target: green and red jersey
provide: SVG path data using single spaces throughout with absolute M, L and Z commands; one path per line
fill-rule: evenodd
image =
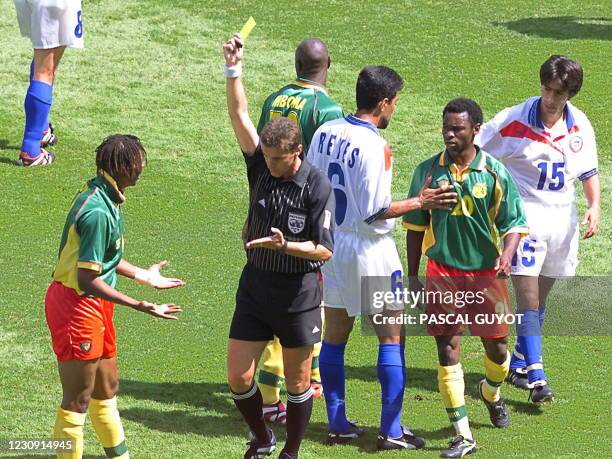
M 516 186 L 505 166 L 477 146 L 477 153 L 471 164 L 461 171 L 447 151 L 441 153 L 417 165 L 407 197 L 417 197 L 428 176 L 432 177 L 431 187 L 435 188 L 449 184 L 453 186 L 458 195 L 458 202 L 452 210 L 412 211 L 403 216 L 403 226 L 409 230 L 425 232 L 423 241 L 422 252 L 432 259 L 445 265 L 463 270 L 479 270 L 493 268 L 501 252 L 500 239 L 509 233 L 528 234 L 526 219 L 521 199 Z
M 77 268 L 84 268 L 97 272 L 102 280 L 114 288 L 117 280 L 116 268 L 123 256 L 124 238 L 124 227 L 122 214 L 120 206 L 125 200 L 111 176 L 103 172 L 99 175 L 87 182 L 83 190 L 74 199 L 65 223 L 61 240 L 57 265 L 53 273 L 53 279 L 74 290 L 82 296 L 83 292 L 79 287 L 77 277 Z
M 257 129 L 258 134 L 268 122 L 279 116 L 287 117 L 296 123 L 301 130 L 303 151 L 307 152 L 315 131 L 325 122 L 344 117 L 343 111 L 340 106 L 330 98 L 323 86 L 307 79 L 298 79 L 294 82 L 273 93 L 265 100 Z

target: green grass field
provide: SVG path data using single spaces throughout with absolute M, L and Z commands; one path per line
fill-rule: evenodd
M 463 2 L 420 1 L 344 2 L 338 0 L 285 2 L 166 0 L 85 1 L 86 50 L 67 50 L 59 70 L 52 116 L 60 141 L 54 149 L 59 159 L 55 166 L 30 170 L 15 167 L 23 126 L 22 107 L 31 52 L 29 40 L 20 38 L 12 1 L 0 0 L 0 195 L 2 199 L 0 218 L 0 438 L 49 437 L 62 393 L 44 317 L 43 298 L 53 268 L 66 211 L 75 192 L 95 171 L 93 150 L 105 135 L 123 131 L 141 136 L 150 159 L 138 187 L 128 190 L 126 258 L 141 266 L 168 258 L 168 272 L 186 279 L 188 285 L 181 290 L 157 293 L 123 281 L 119 287 L 137 298 L 181 304 L 185 310 L 179 321 L 166 323 L 118 306 L 116 313 L 121 377 L 119 404 L 132 458 L 186 458 L 243 457 L 246 431 L 228 394 L 225 378 L 225 348 L 237 280 L 245 259 L 239 234 L 246 210 L 247 190 L 243 164 L 225 110 L 221 43 L 252 14 L 258 23 L 246 46 L 245 81 L 254 119 L 266 94 L 293 79 L 293 49 L 305 36 L 319 36 L 328 43 L 333 60 L 328 89 L 347 111 L 354 111 L 354 85 L 358 71 L 366 64 L 385 64 L 396 68 L 407 82 L 394 118 L 385 134 L 396 154 L 394 196 L 403 197 L 416 164 L 441 149 L 441 109 L 450 98 L 469 96 L 481 103 L 487 119 L 501 109 L 539 92 L 538 67 L 552 53 L 568 54 L 583 64 L 586 82 L 574 103 L 588 114 L 597 133 L 603 194 L 601 233 L 581 245 L 579 274 L 610 275 L 612 139 L 610 96 L 612 17 L 602 1 L 562 2 L 501 1 Z M 511 411 L 513 426 L 501 432 L 492 428 L 475 389 L 483 371 L 481 350 L 477 339 L 466 339 L 463 351 L 468 410 L 481 457 L 609 457 L 611 418 L 610 337 L 545 337 L 545 360 L 558 402 L 540 409 L 527 404 L 527 393 L 505 386 L 503 390 Z M 347 350 L 348 413 L 367 427 L 367 435 L 355 444 L 331 449 L 324 445 L 326 431 L 324 403 L 317 400 L 301 458 L 370 457 L 374 451 L 380 397 L 376 374 L 376 339 L 355 333 Z M 437 391 L 435 345 L 430 337 L 411 338 L 407 344 L 408 382 L 403 419 L 429 441 L 426 451 L 407 453 L 420 458 L 437 456 L 452 434 Z M 86 454 L 100 458 L 103 453 L 89 424 L 85 430 Z M 395 237 L 403 255 L 403 233 L 398 226 Z

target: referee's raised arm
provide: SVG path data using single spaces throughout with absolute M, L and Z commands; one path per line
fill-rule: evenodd
M 224 73 L 226 77 L 226 92 L 228 112 L 235 135 L 242 151 L 249 156 L 254 154 L 259 142 L 259 137 L 255 127 L 248 113 L 248 104 L 241 78 L 242 68 L 242 59 L 244 46 L 243 41 L 239 34 L 236 34 L 223 45 L 223 52 L 225 60 Z

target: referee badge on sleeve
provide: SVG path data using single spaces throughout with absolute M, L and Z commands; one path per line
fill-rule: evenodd
M 290 231 L 294 234 L 299 234 L 304 230 L 305 226 L 306 219 L 306 215 L 299 213 L 290 211 L 288 214 L 288 227 Z
M 331 215 L 332 217 L 331 211 L 327 210 L 324 210 L 324 219 L 323 228 L 328 230 L 330 229 L 331 219 Z

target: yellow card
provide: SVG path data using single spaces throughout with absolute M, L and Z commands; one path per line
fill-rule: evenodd
M 241 38 L 242 36 L 243 41 L 247 41 L 246 40 L 252 31 L 256 24 L 256 22 L 252 16 L 251 15 L 242 28 L 240 32 Z

